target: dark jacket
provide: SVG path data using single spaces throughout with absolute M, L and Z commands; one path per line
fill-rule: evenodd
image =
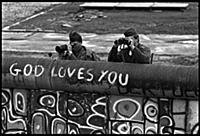
M 72 52 L 73 54 L 68 57 L 70 60 L 87 60 L 96 61 L 100 61 L 100 59 L 96 54 L 96 53 L 88 49 L 86 49 L 86 47 L 80 44 L 76 44 L 72 46 Z
M 117 47 L 114 47 L 114 45 L 109 53 L 108 57 L 108 61 L 117 62 L 121 62 L 134 63 L 149 64 L 150 62 L 151 53 L 150 48 L 143 45 L 139 43 L 140 44 L 131 51 L 130 47 L 122 50 L 119 52 L 117 51 Z M 130 55 L 130 51 L 132 52 Z

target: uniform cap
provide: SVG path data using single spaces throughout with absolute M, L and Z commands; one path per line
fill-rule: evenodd
M 138 35 L 136 29 L 132 28 L 129 29 L 125 31 L 127 32 L 124 32 L 124 36 L 127 37 L 131 36 Z
M 71 31 L 69 34 L 69 37 L 70 43 L 74 42 L 78 42 L 82 43 L 82 38 L 80 34 L 79 33 L 75 31 Z

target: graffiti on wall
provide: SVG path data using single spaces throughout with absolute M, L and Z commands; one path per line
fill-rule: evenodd
M 71 68 L 69 67 L 65 68 L 61 66 L 61 68 L 60 66 L 57 72 L 55 69 L 55 65 L 51 70 L 51 77 L 58 77 L 62 79 L 63 78 L 68 77 L 66 78 L 71 78 L 75 75 L 78 80 L 83 80 L 87 82 L 90 82 L 94 80 L 95 79 L 97 79 L 98 82 L 102 82 L 102 79 L 106 77 L 107 77 L 107 81 L 111 84 L 115 84 L 117 81 L 121 86 L 125 86 L 128 84 L 129 76 L 128 74 L 117 73 L 116 71 L 101 70 L 101 73 L 97 76 L 99 77 L 94 77 L 95 75 L 93 72 L 94 69 L 91 68 L 87 69 L 82 67 L 77 69 L 78 68 Z M 19 63 L 14 63 L 10 66 L 9 70 L 11 75 L 13 76 L 17 76 L 20 74 L 18 73 L 23 73 L 24 76 L 31 76 L 33 72 L 35 77 L 41 77 L 45 70 L 44 66 L 40 65 L 36 65 L 34 66 L 30 64 L 26 64 L 23 69 L 16 68 L 16 67 L 18 64 Z
M 72 93 L 60 91 L 40 90 L 10 89 L 3 88 L 2 91 L 2 107 L 1 111 L 2 121 L 2 125 L 1 132 L 5 134 L 14 134 L 18 133 L 33 134 L 195 134 L 199 132 L 199 117 L 198 109 L 199 105 L 198 101 L 192 100 L 169 99 L 163 98 L 156 98 L 134 97 L 128 96 L 106 95 L 95 93 Z
M 64 81 L 68 87 L 73 87 L 70 85 L 82 85 L 82 88 L 90 85 L 94 89 L 97 85 L 98 88 L 102 87 L 102 89 L 95 89 L 99 92 L 103 93 L 109 90 L 113 89 L 112 94 L 120 94 L 132 96 L 147 96 L 151 97 L 178 98 L 198 99 L 199 95 L 199 91 L 198 87 L 192 89 L 188 89 L 187 87 L 179 85 L 175 86 L 173 85 L 165 84 L 156 81 L 152 83 L 152 80 L 146 81 L 141 81 L 140 78 L 136 80 L 127 73 L 119 72 L 113 70 L 109 70 L 103 69 L 104 70 L 95 71 L 94 68 L 87 68 L 81 67 L 77 68 L 73 68 L 69 66 L 54 66 L 49 69 L 42 65 L 26 64 L 26 62 L 22 68 L 20 64 L 16 62 L 9 65 L 9 72 L 8 76 L 5 76 L 5 79 L 11 79 L 8 77 L 14 77 L 13 80 L 24 83 L 16 77 L 24 78 L 24 80 L 29 79 L 34 83 L 36 79 L 39 79 L 39 77 L 46 76 L 45 78 L 51 79 L 53 84 L 47 83 L 52 89 L 52 85 L 58 87 L 60 83 L 63 86 Z M 156 86 L 151 88 L 150 89 L 149 85 L 152 84 Z M 55 80 L 57 83 L 56 85 L 54 84 Z M 131 83 L 133 86 L 129 87 Z M 47 80 L 42 80 L 45 81 Z

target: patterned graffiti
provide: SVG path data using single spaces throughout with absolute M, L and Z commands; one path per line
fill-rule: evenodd
M 69 100 L 71 99 L 74 99 L 72 100 L 76 101 L 76 106 L 71 106 L 70 103 L 68 108 L 72 110 L 71 111 L 79 110 L 80 115 L 78 116 L 69 116 L 68 121 L 70 121 L 70 123 L 75 124 L 77 127 L 78 125 L 78 133 L 86 134 L 88 133 L 92 134 L 93 133 L 104 133 L 104 126 L 106 126 L 106 97 L 100 95 L 94 94 L 85 93 L 81 94 L 69 94 Z M 78 107 L 79 105 L 79 109 Z M 83 108 L 80 108 L 81 107 Z M 83 110 L 80 110 L 81 109 Z
M 20 90 L 16 89 L 14 90 L 6 89 L 2 89 L 2 108 L 1 112 L 2 118 L 2 128 L 1 132 L 5 133 L 6 134 L 14 134 L 12 133 L 18 134 L 27 133 L 27 110 L 25 105 L 27 102 L 28 104 L 26 94 L 27 96 L 27 91 L 25 90 Z M 22 95 L 22 93 L 24 94 L 26 95 Z
M 105 95 L 94 93 L 72 93 L 60 91 L 42 90 L 8 89 L 2 88 L 2 99 L 1 103 L 2 107 L 1 112 L 1 117 L 2 121 L 1 126 L 1 132 L 5 134 L 19 134 L 23 133 L 28 134 L 195 134 L 199 133 L 199 115 L 198 110 L 199 105 L 198 101 L 192 100 L 167 99 L 165 98 L 153 98 L 109 95 Z

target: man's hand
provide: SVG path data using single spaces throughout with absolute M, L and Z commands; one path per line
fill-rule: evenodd
M 68 54 L 69 56 L 72 55 L 72 48 L 71 44 L 68 44 Z
M 131 38 L 127 38 L 127 39 L 129 42 L 128 46 L 131 48 L 132 51 L 135 47 L 134 42 Z
M 69 43 L 68 46 L 68 51 L 72 51 L 72 47 Z
M 117 39 L 116 41 L 115 39 L 113 47 L 116 47 L 117 48 L 119 44 Z

